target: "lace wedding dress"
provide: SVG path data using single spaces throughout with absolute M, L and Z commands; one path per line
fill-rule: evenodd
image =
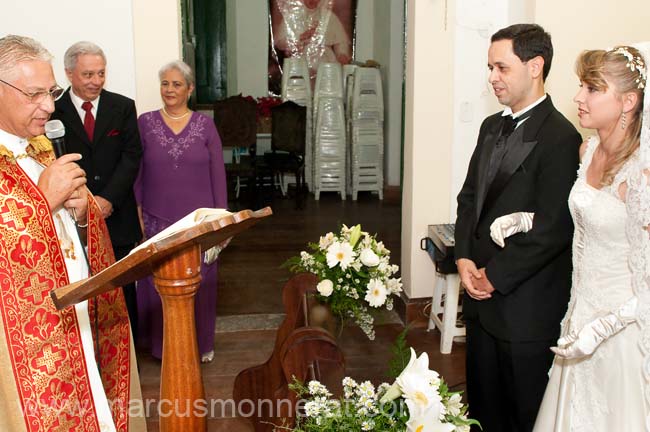
M 633 323 L 601 344 L 592 355 L 578 359 L 555 358 L 547 387 L 534 430 L 536 432 L 584 432 L 644 431 L 648 409 L 644 397 L 643 354 L 639 344 L 641 333 L 639 326 Z M 630 246 L 626 233 L 626 206 L 619 194 L 619 186 L 627 180 L 636 163 L 638 151 L 620 170 L 611 185 L 598 190 L 587 183 L 586 172 L 598 143 L 598 137 L 592 137 L 589 141 L 576 181 L 569 198 L 569 205 L 575 226 L 573 245 L 573 280 L 570 304 L 562 325 L 562 335 L 579 331 L 585 324 L 616 309 L 634 295 L 632 284 L 632 274 L 628 261 Z

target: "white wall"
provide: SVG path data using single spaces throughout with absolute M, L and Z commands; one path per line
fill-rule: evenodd
M 554 103 L 574 124 L 578 125 L 577 112 L 572 99 L 578 89 L 578 82 L 574 72 L 574 62 L 580 52 L 586 49 L 602 49 L 612 47 L 616 45 L 650 40 L 650 0 L 627 0 L 623 2 L 615 2 L 608 0 L 545 0 L 536 2 L 535 11 L 536 21 L 552 34 L 555 53 L 547 88 L 552 97 Z M 582 130 L 583 136 L 594 132 Z M 556 11 L 563 11 L 559 15 Z
M 406 295 L 412 298 L 430 296 L 432 291 L 434 275 L 434 268 L 427 254 L 419 249 L 420 239 L 426 236 L 427 224 L 449 221 L 450 182 L 452 161 L 451 146 L 453 138 L 453 115 L 450 109 L 453 105 L 453 71 L 453 26 L 449 25 L 455 18 L 453 1 L 449 1 L 450 8 L 445 7 L 446 1 L 407 0 L 407 33 L 404 162 L 402 214 L 402 260 L 401 273 Z
M 234 95 L 238 93 L 237 65 L 236 56 L 238 43 L 237 36 L 237 3 L 242 2 L 235 0 L 226 0 L 226 36 L 227 40 L 226 47 L 227 91 L 228 96 Z
M 236 86 L 228 85 L 229 94 L 236 94 L 251 95 L 255 97 L 267 96 L 268 92 L 267 80 L 269 39 L 268 20 L 268 0 L 237 0 L 226 3 L 228 8 L 234 6 L 234 11 L 227 13 L 229 18 L 234 15 L 235 23 L 227 21 L 227 31 L 229 37 L 234 35 L 235 42 L 234 57 L 230 56 L 232 47 L 228 46 L 227 70 L 236 74 Z M 230 46 L 230 39 L 226 42 Z
M 160 97 L 158 71 L 165 64 L 171 61 L 181 59 L 182 55 L 181 46 L 182 42 L 181 31 L 180 0 L 133 0 L 133 33 L 135 49 L 135 60 L 136 72 L 135 76 L 136 92 L 136 102 L 138 113 L 142 113 L 160 108 L 162 104 Z M 127 78 L 133 82 L 133 76 L 128 76 Z
M 385 0 L 357 0 L 356 30 L 355 49 L 355 61 L 364 62 L 369 59 L 374 59 L 374 54 L 375 15 L 375 3 L 385 3 Z
M 44 45 L 55 57 L 53 63 L 56 79 L 62 87 L 67 88 L 69 84 L 63 68 L 63 56 L 66 49 L 75 42 L 82 40 L 89 40 L 101 46 L 107 57 L 107 89 L 135 98 L 136 94 L 133 19 L 131 0 L 114 0 L 110 1 L 92 0 L 70 0 L 63 2 L 55 2 L 48 0 L 30 0 L 28 1 L 3 1 L 0 16 L 0 36 L 14 34 L 33 37 Z

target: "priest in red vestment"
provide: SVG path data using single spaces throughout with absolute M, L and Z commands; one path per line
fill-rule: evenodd
M 74 162 L 80 159 L 80 154 L 69 154 L 55 159 L 50 142 L 43 136 L 44 126 L 54 109 L 54 101 L 63 91 L 55 82 L 49 52 L 33 39 L 12 35 L 0 38 L 0 372 L 0 431 L 140 431 L 146 428 L 132 339 L 122 291 L 118 289 L 60 311 L 56 310 L 49 296 L 50 290 L 85 278 L 112 264 L 114 257 L 105 223 L 98 206 L 85 186 L 85 172 Z

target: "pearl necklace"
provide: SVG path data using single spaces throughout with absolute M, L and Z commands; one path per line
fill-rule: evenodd
M 184 118 L 192 112 L 188 109 L 187 112 L 180 116 L 173 116 L 168 113 L 165 108 L 164 106 L 162 109 L 162 110 L 164 114 L 168 117 L 173 120 L 179 120 Z

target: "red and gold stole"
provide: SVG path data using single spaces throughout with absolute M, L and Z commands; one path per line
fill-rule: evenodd
M 53 220 L 46 200 L 36 186 L 3 147 L 0 151 L 0 315 L 3 322 L 7 346 L 0 349 L 8 349 L 17 390 L 22 404 L 27 431 L 69 430 L 100 431 L 93 402 L 76 313 L 73 306 L 59 311 L 53 305 L 49 293 L 53 288 L 68 285 L 69 281 Z M 127 431 L 130 390 L 130 332 L 128 318 L 122 291 L 114 290 L 89 301 L 89 313 L 92 323 L 97 313 L 98 331 L 94 336 L 102 380 L 118 431 Z M 99 272 L 115 261 L 106 226 L 99 208 L 89 192 L 87 244 L 91 273 Z M 45 137 L 37 137 L 27 151 L 42 164 L 49 165 L 54 159 L 50 144 Z

